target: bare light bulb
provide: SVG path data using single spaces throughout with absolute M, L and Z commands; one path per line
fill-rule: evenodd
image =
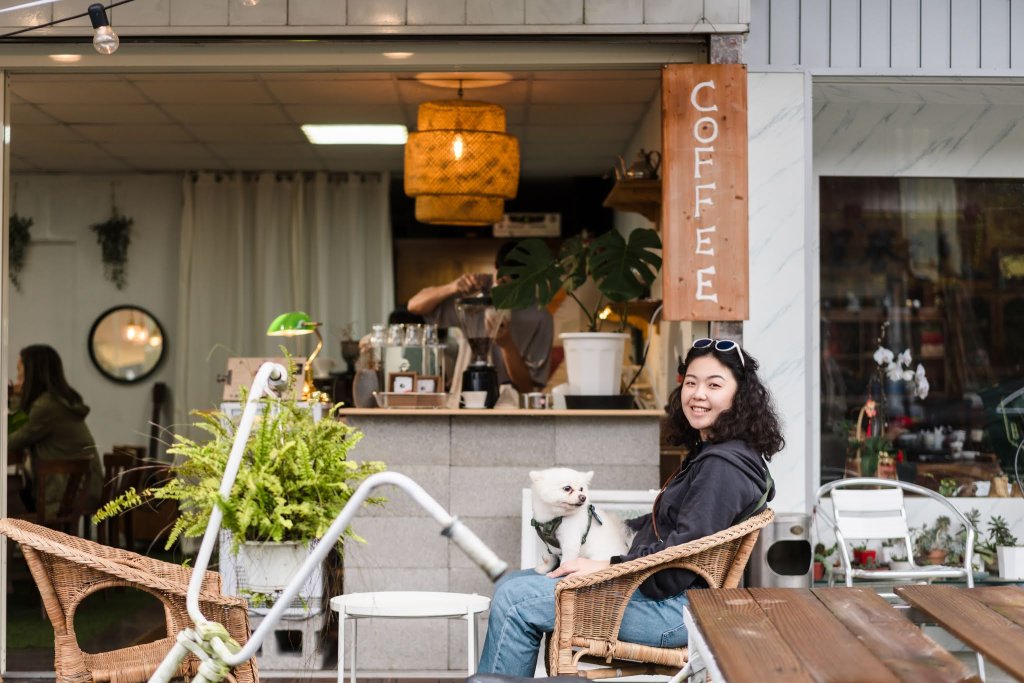
M 464 152 L 464 143 L 463 138 L 461 134 L 456 134 L 453 143 L 453 155 L 456 160 L 461 160 Z
M 91 23 L 95 31 L 93 41 L 94 48 L 100 53 L 109 55 L 116 51 L 119 46 L 119 38 L 110 25 L 110 22 L 103 4 L 95 3 L 88 6 L 88 12 Z

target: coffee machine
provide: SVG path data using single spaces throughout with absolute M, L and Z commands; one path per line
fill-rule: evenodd
M 491 352 L 494 338 L 499 328 L 498 317 L 508 312 L 495 309 L 491 296 L 479 295 L 459 299 L 456 303 L 456 310 L 462 331 L 469 345 L 471 353 L 470 365 L 462 374 L 462 391 L 487 391 L 486 408 L 492 408 L 497 401 L 499 390 L 498 375 L 492 363 Z

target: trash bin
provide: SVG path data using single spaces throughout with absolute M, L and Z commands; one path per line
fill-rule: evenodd
M 761 530 L 747 566 L 746 585 L 752 587 L 806 588 L 812 586 L 812 547 L 810 541 L 810 515 L 799 513 L 777 513 L 772 522 Z

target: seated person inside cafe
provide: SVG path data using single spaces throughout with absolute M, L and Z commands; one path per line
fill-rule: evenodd
M 93 457 L 85 503 L 85 510 L 97 509 L 102 493 L 103 468 L 93 437 L 85 421 L 90 409 L 84 402 L 80 394 L 70 386 L 65 376 L 62 361 L 56 350 L 47 345 L 29 345 L 19 352 L 16 380 L 11 388 L 11 413 L 20 410 L 27 415 L 27 421 L 9 435 L 8 450 L 14 454 L 29 449 L 26 486 L 21 490 L 21 498 L 28 512 L 35 512 L 40 502 L 35 499 L 36 485 L 33 479 L 33 464 L 41 460 L 56 460 L 88 454 Z M 64 483 L 56 478 L 46 482 L 44 503 L 48 512 L 57 510 L 63 493 Z
M 678 368 L 683 384 L 672 393 L 668 407 L 673 441 L 688 448 L 690 454 L 664 486 L 654 503 L 652 512 L 626 523 L 636 532 L 627 553 L 602 560 L 582 558 L 570 560 L 545 575 L 529 569 L 507 574 L 496 587 L 478 671 L 524 677 L 533 676 L 542 635 L 555 629 L 554 588 L 561 577 L 587 574 L 722 531 L 761 511 L 776 493 L 766 462 L 784 447 L 781 425 L 768 390 L 757 375 L 758 362 L 731 340 L 699 339 Z M 658 647 L 683 647 L 689 640 L 683 621 L 683 607 L 688 604 L 687 589 L 706 587 L 704 580 L 688 570 L 672 568 L 654 574 L 644 582 L 629 600 L 620 626 L 620 640 Z
M 511 311 L 511 318 L 496 333 L 492 361 L 501 384 L 510 383 L 521 393 L 533 392 L 547 383 L 553 336 L 553 317 L 544 307 Z M 449 283 L 423 288 L 408 301 L 408 311 L 423 316 L 429 322 L 444 328 L 458 326 L 456 303 L 459 298 L 489 292 L 496 276 L 489 273 L 465 273 Z M 498 249 L 495 262 L 495 271 L 504 265 L 508 254 L 516 247 L 516 242 L 507 242 Z

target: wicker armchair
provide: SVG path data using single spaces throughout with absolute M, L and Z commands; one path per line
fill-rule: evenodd
M 19 544 L 41 595 L 44 607 L 55 632 L 55 670 L 57 683 L 145 683 L 171 648 L 179 631 L 192 624 L 184 602 L 192 569 L 102 545 L 20 520 L 0 518 L 0 533 Z M 78 644 L 73 621 L 77 607 L 89 595 L 103 589 L 118 586 L 133 587 L 151 594 L 163 603 L 168 636 L 157 641 L 96 654 L 82 652 Z M 221 595 L 219 574 L 207 571 L 199 606 L 208 619 L 222 623 L 240 644 L 249 639 L 248 607 L 243 599 Z M 255 660 L 251 660 L 232 671 L 237 683 L 254 683 L 258 678 Z M 199 660 L 190 655 L 179 674 L 191 677 L 198 670 Z
M 774 513 L 768 508 L 756 516 L 716 534 L 576 578 L 570 577 L 557 582 L 555 594 L 556 610 L 554 631 L 549 637 L 547 663 L 549 676 L 576 675 L 594 679 L 645 674 L 674 675 L 687 663 L 688 648 L 661 648 L 618 641 L 618 634 L 625 607 L 635 590 L 652 574 L 667 568 L 686 568 L 703 577 L 711 588 L 736 587 L 761 529 L 773 519 Z M 578 664 L 582 661 L 604 664 L 612 668 L 579 670 Z

